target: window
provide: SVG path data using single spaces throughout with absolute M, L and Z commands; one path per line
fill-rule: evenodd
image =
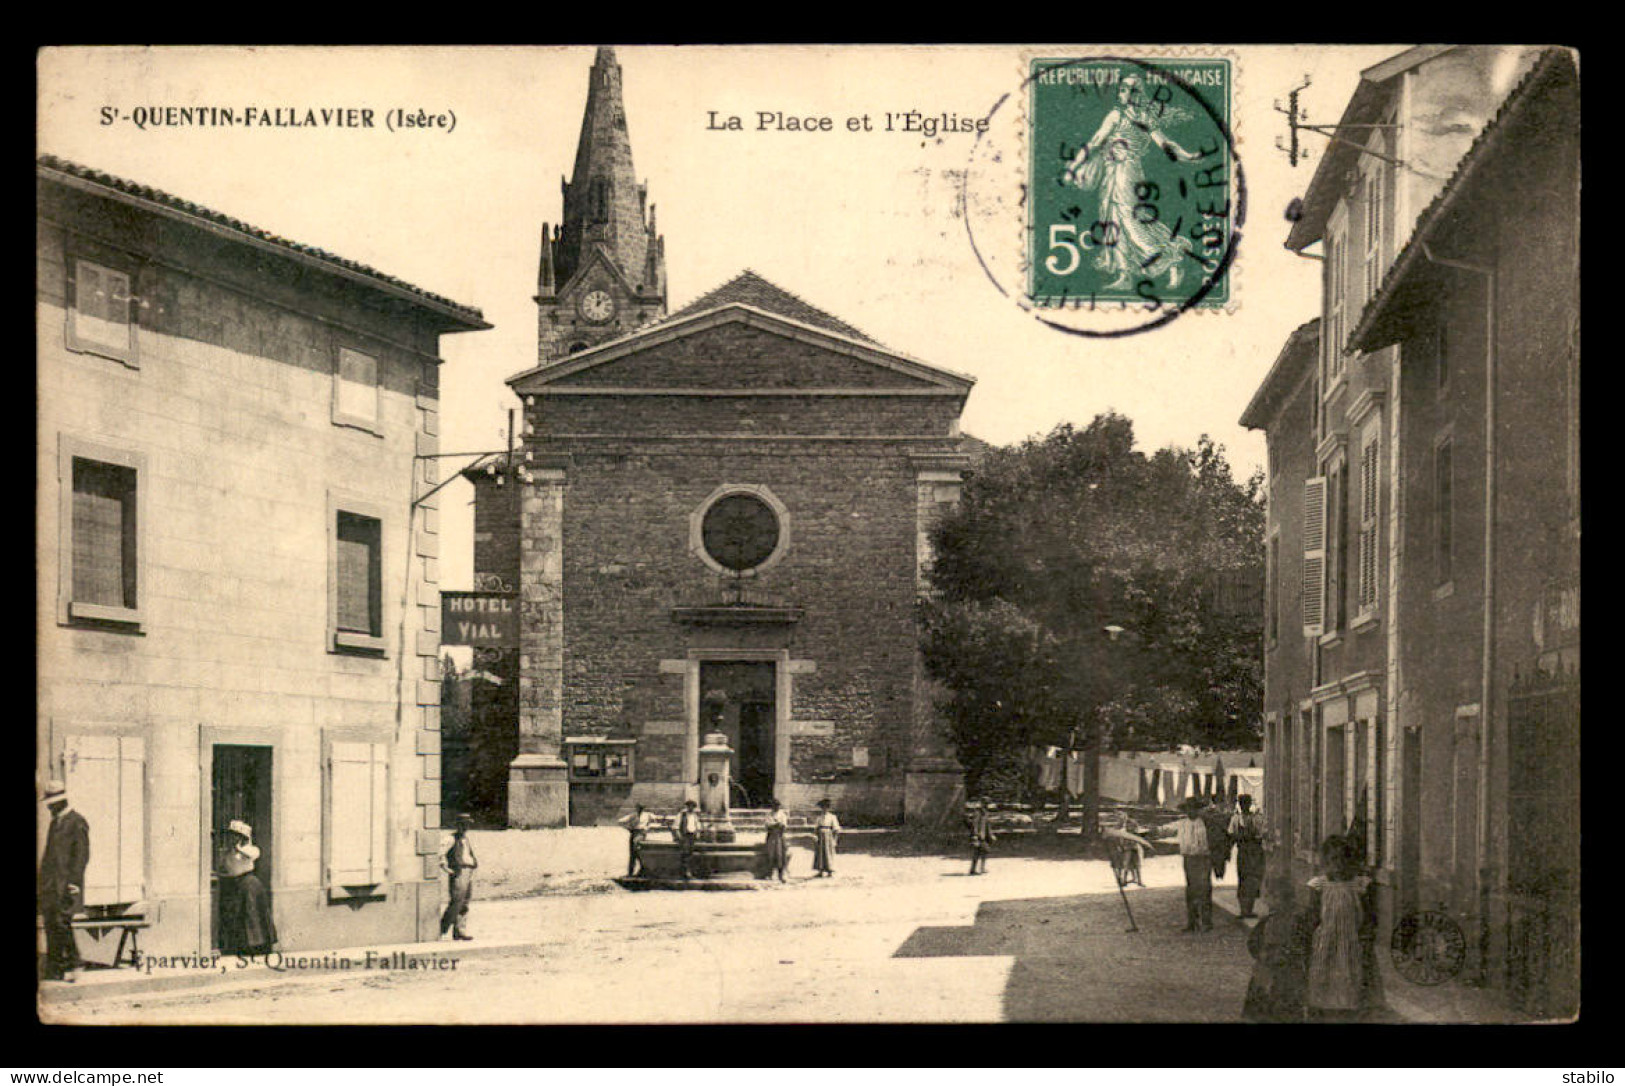
M 1267 553 L 1267 571 L 1266 639 L 1268 644 L 1273 645 L 1277 643 L 1279 634 L 1279 583 L 1280 541 L 1278 532 L 1269 537 Z
M 1348 541 L 1347 537 L 1348 469 L 1340 460 L 1328 473 L 1326 497 L 1326 538 L 1327 548 L 1325 602 L 1325 627 L 1327 634 L 1343 629 L 1345 622 Z
M 84 903 L 88 906 L 128 906 L 145 900 L 145 744 L 142 736 L 110 734 L 67 734 L 63 746 L 63 779 L 73 804 L 89 823 L 89 862 L 85 870 Z
M 136 364 L 135 327 L 132 321 L 130 278 L 128 274 L 82 259 L 75 259 L 68 322 L 68 345 L 71 349 L 117 359 L 134 368 Z
M 59 455 L 62 539 L 59 620 L 135 627 L 141 622 L 142 519 L 139 478 L 145 457 L 63 438 Z
M 1376 611 L 1378 598 L 1379 541 L 1377 532 L 1380 488 L 1380 440 L 1374 433 L 1362 447 L 1360 465 L 1360 519 L 1358 589 L 1357 596 L 1359 613 L 1363 615 Z
M 711 493 L 690 515 L 690 551 L 715 572 L 731 576 L 750 576 L 763 572 L 778 562 L 786 553 L 789 542 L 789 520 L 786 507 L 767 487 L 756 485 L 724 484 Z
M 377 888 L 388 881 L 388 808 L 389 744 L 384 742 L 335 740 L 329 742 L 326 806 L 327 882 L 330 893 L 342 896 L 377 896 Z
M 1434 519 L 1436 583 L 1441 586 L 1453 582 L 1453 441 L 1446 437 L 1435 446 L 1434 471 Z
M 1315 477 L 1305 481 L 1303 544 L 1304 549 L 1302 611 L 1303 632 L 1305 637 L 1317 637 L 1322 633 L 1324 621 L 1324 597 L 1326 562 L 1326 503 L 1327 481 L 1326 477 Z
M 344 500 L 333 505 L 330 515 L 331 539 L 330 562 L 330 622 L 333 650 L 381 654 L 384 650 L 382 519 L 380 510 L 368 504 Z
M 1380 168 L 1373 168 L 1366 176 L 1364 182 L 1364 247 L 1363 260 L 1364 282 L 1364 299 L 1367 304 L 1375 298 L 1382 284 L 1383 271 L 1382 243 L 1384 190 L 1384 175 Z M 1379 167 L 1381 160 L 1371 160 Z
M 344 346 L 339 352 L 335 381 L 333 414 L 335 423 L 376 431 L 379 419 L 378 361 L 375 357 Z
M 1329 228 L 1325 249 L 1325 328 L 1322 342 L 1325 350 L 1325 378 L 1322 395 L 1329 396 L 1344 373 L 1348 281 L 1346 275 L 1350 247 L 1347 236 L 1348 204 L 1343 204 L 1336 213 Z

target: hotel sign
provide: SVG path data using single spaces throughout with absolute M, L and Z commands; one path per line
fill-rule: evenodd
M 443 591 L 442 596 L 442 645 L 465 645 L 487 648 L 517 648 L 519 644 L 518 611 L 516 594 L 503 592 Z

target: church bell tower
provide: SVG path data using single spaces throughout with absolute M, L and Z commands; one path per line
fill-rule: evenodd
M 572 177 L 562 182 L 563 214 L 561 225 L 543 224 L 536 301 L 539 308 L 538 361 L 544 365 L 627 333 L 666 314 L 667 291 L 663 241 L 656 229 L 655 208 L 647 203 L 647 188 L 636 180 L 622 96 L 622 73 L 612 47 L 599 47 L 591 69 L 587 99 Z

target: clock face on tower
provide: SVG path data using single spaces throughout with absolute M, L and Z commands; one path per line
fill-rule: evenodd
M 579 304 L 579 311 L 586 320 L 595 323 L 603 323 L 614 317 L 616 306 L 613 297 L 603 290 L 593 290 L 584 295 Z

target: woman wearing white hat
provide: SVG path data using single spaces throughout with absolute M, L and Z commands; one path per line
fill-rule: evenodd
M 225 832 L 226 842 L 220 852 L 217 865 L 220 893 L 220 948 L 223 952 L 244 955 L 262 955 L 272 952 L 277 939 L 269 897 L 262 882 L 254 872 L 261 851 L 252 844 L 252 827 L 240 820 L 231 820 Z

